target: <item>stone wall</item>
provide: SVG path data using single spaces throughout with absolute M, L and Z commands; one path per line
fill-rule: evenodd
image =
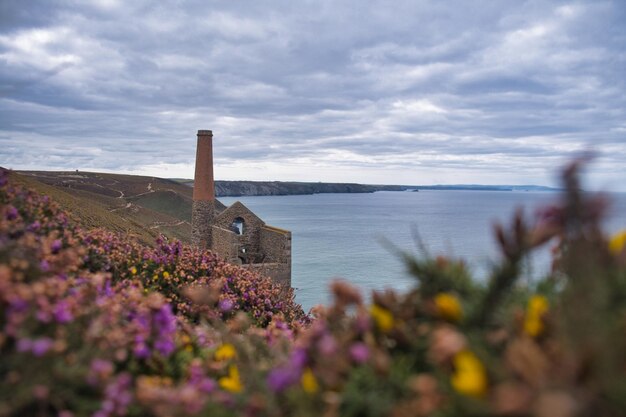
M 214 215 L 214 201 L 204 201 L 200 200 L 198 201 L 193 201 L 192 208 L 192 228 L 191 241 L 192 245 L 205 249 L 207 248 L 211 248 L 212 244 L 212 239 L 211 232 Z
M 260 275 L 270 277 L 274 282 L 282 285 L 287 288 L 291 288 L 291 265 L 282 263 L 269 263 L 265 264 L 256 264 L 244 265 L 244 267 L 252 270 L 259 273 Z
M 212 230 L 212 238 L 213 240 L 212 251 L 218 254 L 219 257 L 225 259 L 231 263 L 240 263 L 238 256 L 239 243 L 236 234 L 231 231 L 213 225 Z
M 228 262 L 241 264 L 271 278 L 276 282 L 287 286 L 291 286 L 291 233 L 285 230 L 266 225 L 263 221 L 240 202 L 236 202 L 228 208 L 215 217 L 212 230 L 212 248 L 221 258 L 225 258 Z M 243 234 L 236 234 L 232 228 L 233 222 L 237 219 L 243 219 Z
M 260 251 L 265 254 L 265 262 L 272 263 L 276 262 L 281 263 L 291 263 L 291 232 L 281 229 L 266 225 L 260 229 Z
M 234 234 L 241 249 L 237 255 L 242 258 L 244 263 L 259 263 L 265 261 L 265 255 L 261 249 L 260 245 L 261 239 L 261 228 L 265 225 L 263 221 L 240 202 L 236 202 L 217 216 L 214 221 L 214 225 L 222 229 L 231 230 L 232 223 L 238 218 L 243 220 L 243 233 L 240 235 Z

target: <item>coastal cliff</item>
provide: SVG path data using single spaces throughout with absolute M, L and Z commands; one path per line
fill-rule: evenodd
M 248 196 L 271 195 L 298 195 L 328 193 L 370 193 L 378 191 L 403 191 L 406 187 L 390 185 L 370 185 L 351 183 L 314 183 L 292 182 L 280 182 L 274 181 L 270 182 L 246 181 L 216 181 L 215 186 L 216 196 Z

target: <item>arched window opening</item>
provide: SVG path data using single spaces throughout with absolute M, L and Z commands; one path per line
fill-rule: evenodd
M 248 258 L 248 250 L 247 246 L 244 245 L 239 247 L 238 256 L 242 264 L 246 264 L 250 263 L 250 260 Z
M 238 218 L 234 219 L 231 225 L 231 230 L 235 233 L 241 236 L 244 232 L 244 219 L 240 217 L 236 217 Z

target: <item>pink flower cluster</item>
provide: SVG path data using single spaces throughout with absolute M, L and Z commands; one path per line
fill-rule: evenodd
M 45 197 L 12 185 L 7 171 L 0 170 L 0 352 L 3 364 L 0 377 L 0 391 L 12 394 L 0 397 L 0 414 L 27 415 L 46 408 L 53 415 L 120 416 L 137 407 L 157 413 L 180 409 L 188 413 L 200 411 L 210 402 L 232 407 L 232 393 L 217 388 L 217 380 L 228 374 L 227 364 L 217 362 L 212 355 L 231 331 L 249 331 L 260 344 L 270 339 L 290 340 L 294 331 L 309 320 L 293 299 L 293 293 L 256 274 L 227 264 L 211 253 L 161 239 L 155 247 L 145 246 L 132 239 L 102 230 L 80 230 L 58 206 Z

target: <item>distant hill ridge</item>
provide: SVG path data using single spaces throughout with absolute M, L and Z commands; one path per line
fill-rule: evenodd
M 189 243 L 191 231 L 192 180 L 159 178 L 155 177 L 76 171 L 13 171 L 14 181 L 51 197 L 75 217 L 78 222 L 88 228 L 101 227 L 134 235 L 143 242 L 152 243 L 160 234 Z M 454 189 L 459 190 L 554 190 L 547 187 L 527 186 L 483 186 L 477 185 L 431 186 L 375 185 L 348 183 L 319 183 L 260 181 L 216 181 L 216 193 L 218 197 L 229 196 L 292 195 L 328 193 L 369 193 L 379 191 L 401 191 Z M 226 207 L 216 199 L 216 208 L 219 212 Z
M 229 196 L 256 196 L 279 195 L 302 195 L 328 193 L 370 193 L 380 191 L 408 191 L 433 190 L 493 191 L 557 191 L 558 189 L 544 186 L 530 185 L 491 185 L 469 184 L 445 185 L 378 185 L 353 183 L 293 182 L 271 181 L 223 181 L 216 181 L 216 196 L 220 197 Z M 173 179 L 183 184 L 193 187 L 193 180 L 185 179 Z
M 410 187 L 394 185 L 372 185 L 352 183 L 325 183 L 266 181 L 231 181 L 219 180 L 215 182 L 216 197 L 220 197 L 284 195 L 302 195 L 328 193 L 370 193 L 378 191 L 403 191 Z M 193 187 L 193 180 L 177 180 L 184 184 Z

